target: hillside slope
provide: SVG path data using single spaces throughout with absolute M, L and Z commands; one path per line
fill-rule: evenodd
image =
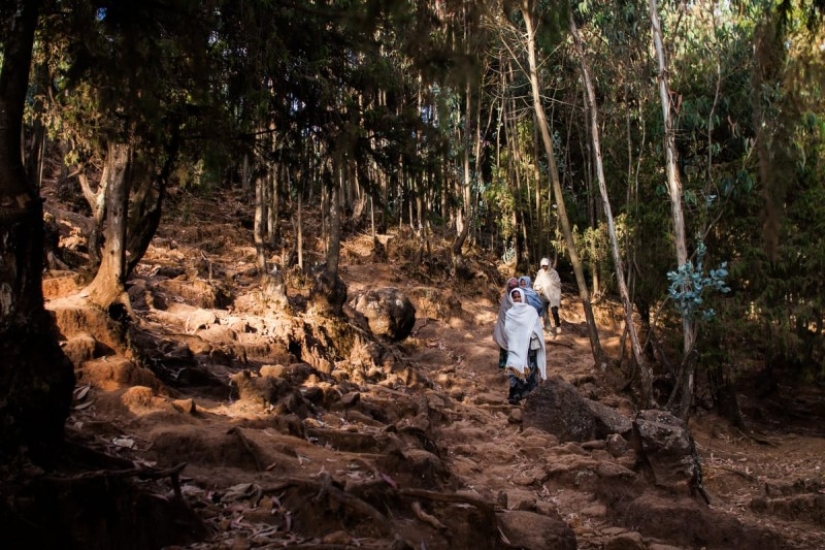
M 359 322 L 331 323 L 303 311 L 311 278 L 290 271 L 288 291 L 295 315 L 284 315 L 267 307 L 254 272 L 254 253 L 238 197 L 224 196 L 207 201 L 185 196 L 166 220 L 129 286 L 135 313 L 128 347 L 118 344 L 116 328 L 84 305 L 77 273 L 51 272 L 43 286 L 78 375 L 75 406 L 67 426 L 71 441 L 125 461 L 105 464 L 97 473 L 103 478 L 134 477 L 149 492 L 197 513 L 178 531 L 170 529 L 132 547 L 176 545 L 192 548 L 423 548 L 432 549 L 525 548 L 637 549 L 696 548 L 825 548 L 825 440 L 815 426 L 822 414 L 819 396 L 797 396 L 810 412 L 792 424 L 776 425 L 768 418 L 748 419 L 760 435 L 743 434 L 708 413 L 691 421 L 711 506 L 683 492 L 656 488 L 632 446 L 614 453 L 604 440 L 573 442 L 524 424 L 527 407 L 506 404 L 506 378 L 497 367 L 498 350 L 490 337 L 498 309 L 496 267 L 476 257 L 477 275 L 473 281 L 451 280 L 443 262 L 416 263 L 402 234 L 384 235 L 389 259 L 377 262 L 369 237 L 355 234 L 344 243 L 340 272 L 351 293 L 393 286 L 408 295 L 418 309 L 411 336 L 397 345 L 372 337 Z M 563 333 L 548 337 L 548 374 L 574 385 L 580 394 L 632 419 L 632 403 L 608 385 L 593 364 L 581 309 L 574 294 L 566 291 L 562 305 Z M 609 306 L 599 308 L 604 349 L 616 357 L 621 328 Z M 83 232 L 67 221 L 61 225 L 62 246 L 75 246 Z M 80 522 L 65 528 L 76 537 L 84 530 Z M 319 251 L 309 248 L 308 261 L 320 259 Z M 185 212 L 211 213 L 195 220 Z

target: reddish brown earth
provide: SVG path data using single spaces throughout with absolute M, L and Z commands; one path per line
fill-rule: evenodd
M 345 241 L 340 272 L 351 294 L 368 288 L 395 287 L 407 293 L 418 308 L 413 334 L 398 346 L 375 342 L 360 329 L 334 330 L 302 309 L 312 280 L 290 272 L 288 292 L 296 314 L 288 316 L 266 311 L 255 275 L 251 233 L 242 228 L 243 204 L 230 196 L 206 202 L 179 198 L 130 284 L 135 318 L 131 331 L 131 349 L 118 344 L 117 331 L 84 305 L 75 273 L 53 272 L 43 284 L 78 374 L 75 405 L 67 425 L 70 439 L 158 475 L 153 479 L 122 475 L 166 502 L 185 502 L 207 526 L 197 541 L 179 537 L 179 547 L 204 549 L 233 548 L 575 548 L 588 549 L 759 548 L 825 548 L 825 408 L 820 390 L 779 387 L 769 395 L 741 394 L 749 433 L 744 433 L 711 414 L 699 410 L 691 422 L 711 503 L 709 507 L 684 492 L 657 490 L 631 450 L 617 457 L 605 451 L 603 442 L 560 443 L 555 436 L 523 425 L 523 409 L 506 404 L 506 379 L 497 367 L 497 349 L 490 337 L 498 308 L 499 282 L 477 257 L 478 277 L 468 282 L 452 281 L 438 252 L 430 263 L 414 262 L 415 243 L 397 234 L 383 236 L 390 260 L 375 264 L 371 239 L 359 234 Z M 548 372 L 574 384 L 581 393 L 633 418 L 628 396 L 616 393 L 593 363 L 580 305 L 569 288 L 562 305 L 563 333 L 548 339 Z M 603 346 L 616 357 L 621 328 L 610 306 L 598 307 Z M 243 370 L 279 376 L 277 385 L 239 392 L 229 378 Z M 78 242 L 78 230 L 62 225 L 64 247 Z M 307 262 L 320 260 L 317 241 L 310 240 Z M 111 463 L 97 473 L 113 480 Z

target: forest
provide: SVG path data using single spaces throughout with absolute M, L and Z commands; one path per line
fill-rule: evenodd
M 753 409 L 743 386 L 763 397 L 785 391 L 795 396 L 825 388 L 824 214 L 825 196 L 825 11 L 824 0 L 640 0 L 559 2 L 542 0 L 0 0 L 0 445 L 2 494 L 8 503 L 48 489 L 31 481 L 32 471 L 61 471 L 63 455 L 85 465 L 71 482 L 89 482 L 91 470 L 120 471 L 123 479 L 135 476 L 133 466 L 84 455 L 67 427 L 78 414 L 78 390 L 103 392 L 81 364 L 121 355 L 158 377 L 157 396 L 193 399 L 192 387 L 229 388 L 237 373 L 252 369 L 257 381 L 278 353 L 238 353 L 205 378 L 187 385 L 164 370 L 172 353 L 145 327 L 150 278 L 161 272 L 205 281 L 215 299 L 203 308 L 265 319 L 249 331 L 283 338 L 283 352 L 329 383 L 358 359 L 361 370 L 386 368 L 382 381 L 410 371 L 412 347 L 453 297 L 467 313 L 482 301 L 495 310 L 507 276 L 535 273 L 546 256 L 562 275 L 569 323 L 576 314 L 584 384 L 600 382 L 631 416 L 645 410 L 664 410 L 686 426 L 707 414 L 757 445 L 769 439 L 752 431 Z M 353 319 L 351 299 L 370 281 L 427 289 L 414 299 L 419 321 L 426 300 L 436 311 L 399 338 L 382 339 Z M 426 544 L 393 524 L 361 494 L 358 506 L 333 481 L 292 481 L 281 490 L 338 494 L 338 505 L 372 518 L 378 531 L 397 548 L 479 547 L 469 532 Z M 75 289 L 94 341 L 81 361 L 48 291 L 69 272 Z M 394 497 L 466 504 L 493 514 L 474 498 L 393 487 Z M 742 546 L 697 535 L 671 542 L 683 548 L 744 548 L 775 539 L 742 537 Z M 0 508 L 3 523 L 61 512 L 8 504 Z M 170 463 L 140 474 L 171 479 L 180 500 L 179 471 Z M 249 266 L 231 270 L 222 247 L 231 241 Z M 437 512 L 418 507 L 414 517 L 442 534 Z M 825 405 L 818 394 L 797 414 L 815 421 Z M 360 546 L 352 542 L 294 543 L 298 548 L 347 548 Z M 200 239 L 180 258 L 174 252 L 192 230 Z M 357 246 L 376 265 L 358 277 Z M 132 547 L 163 547 L 173 538 L 132 540 Z M 254 306 L 238 298 L 244 281 L 256 289 Z M 164 282 L 169 304 L 192 298 Z M 369 375 L 347 371 L 347 384 L 374 382 Z M 248 453 L 262 446 L 231 427 Z M 112 534 L 93 547 L 127 547 Z M 508 542 L 505 536 L 489 548 L 542 547 Z M 784 540 L 778 547 L 815 548 L 816 543 Z M 782 406 L 759 412 L 759 421 L 788 411 Z M 579 548 L 608 548 L 609 543 L 580 539 Z M 466 329 L 488 342 L 490 326 Z M 306 423 L 306 407 L 283 405 Z M 294 435 L 297 426 L 281 419 L 278 430 Z M 371 411 L 372 420 L 388 423 L 391 414 Z M 186 354 L 204 366 L 190 341 Z M 821 473 L 812 494 L 825 491 Z M 825 502 L 811 504 L 821 519 Z M 205 325 L 223 324 L 222 312 Z M 66 480 L 57 493 L 71 494 Z

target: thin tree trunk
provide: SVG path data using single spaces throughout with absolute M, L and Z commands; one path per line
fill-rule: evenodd
M 296 234 L 297 232 L 296 242 L 298 267 L 302 273 L 304 272 L 303 249 L 303 236 L 302 213 L 303 189 L 299 187 L 297 201 L 297 227 Z
M 265 199 L 266 193 L 265 188 L 266 180 L 262 177 L 256 177 L 255 182 L 254 222 L 253 229 L 253 237 L 256 254 L 256 264 L 259 274 L 266 273 L 267 270 L 265 252 L 265 224 L 266 220 L 265 203 Z
M 678 268 L 685 265 L 688 260 L 685 224 L 681 200 L 682 188 L 677 164 L 678 158 L 675 142 L 675 135 L 668 79 L 668 71 L 663 44 L 661 24 L 657 8 L 656 0 L 650 0 L 650 15 L 653 38 L 658 64 L 658 86 L 660 95 L 664 127 L 664 144 L 666 159 L 667 182 L 671 204 L 675 248 Z M 694 384 L 694 362 L 692 358 L 695 339 L 695 330 L 694 323 L 686 314 L 682 316 L 683 335 L 683 346 L 682 375 L 677 383 L 683 395 L 675 413 L 682 419 L 687 419 L 693 396 Z
M 547 247 L 543 227 L 542 207 L 541 198 L 541 174 L 538 162 L 533 162 L 533 177 L 535 184 L 535 216 L 534 216 L 536 227 L 534 234 L 537 238 L 534 241 L 532 249 L 534 253 L 533 259 L 541 258 L 544 254 Z M 536 152 L 540 151 L 539 142 L 538 129 L 534 125 L 533 140 L 533 145 Z
M 241 185 L 242 191 L 246 194 L 249 190 L 251 183 L 251 175 L 249 167 L 249 153 L 243 155 L 241 169 Z
M 580 61 L 580 65 L 586 93 L 586 106 L 590 116 L 591 136 L 594 152 L 596 174 L 608 229 L 616 277 L 621 299 L 623 303 L 627 328 L 629 332 L 634 358 L 641 374 L 642 386 L 642 402 L 644 409 L 652 406 L 652 372 L 646 364 L 635 325 L 633 321 L 633 312 L 632 303 L 625 280 L 623 263 L 616 234 L 603 166 L 598 121 L 598 110 L 595 98 L 595 93 L 581 38 L 571 11 L 569 15 L 569 22 L 575 45 Z
M 341 236 L 341 194 L 344 175 L 343 171 L 343 167 L 337 165 L 330 192 L 329 206 L 330 218 L 329 244 L 327 254 L 327 269 L 332 275 L 337 275 L 340 254 Z
M 532 4 L 531 0 L 526 0 L 522 6 L 522 12 L 526 24 L 529 67 L 529 76 L 533 99 L 533 104 L 547 158 L 551 181 L 557 204 L 558 214 L 578 286 L 579 292 L 587 322 L 592 354 L 597 365 L 602 366 L 605 361 L 605 354 L 601 347 L 596 323 L 582 266 L 577 253 L 570 223 L 567 214 L 557 168 L 551 135 L 544 110 L 541 101 L 541 94 L 536 57 L 536 32 L 535 23 L 537 19 L 532 9 Z
M 278 221 L 280 205 L 279 183 L 281 175 L 287 168 L 279 163 L 274 165 L 272 170 L 270 170 L 267 178 L 270 197 L 267 220 L 267 243 L 270 248 L 274 250 L 280 238 L 280 229 Z

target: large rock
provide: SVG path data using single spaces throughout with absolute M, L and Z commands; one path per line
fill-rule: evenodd
M 370 329 L 375 335 L 384 336 L 395 341 L 401 341 L 409 335 L 415 322 L 416 309 L 404 293 L 394 288 L 382 288 L 365 291 L 357 294 L 350 300 L 348 305 L 361 314 L 367 319 Z
M 615 409 L 601 403 L 587 399 L 584 401 L 594 416 L 596 427 L 596 437 L 599 439 L 607 439 L 609 436 L 617 434 L 623 436 L 629 436 L 632 431 L 632 423 L 630 419 L 625 417 Z
M 633 421 L 634 438 L 639 456 L 643 457 L 652 470 L 655 483 L 660 486 L 671 489 L 690 487 L 693 491 L 693 484 L 701 483 L 701 468 L 691 433 L 685 422 L 666 411 L 656 410 L 646 410 L 640 412 Z
M 573 441 L 584 442 L 594 439 L 604 439 L 613 434 L 628 436 L 632 433 L 632 422 L 612 408 L 583 397 L 575 386 L 565 381 L 559 376 L 554 376 L 543 383 L 528 397 L 524 410 L 524 426 L 537 428 L 557 436 L 561 442 Z
M 591 409 L 575 387 L 565 381 L 559 376 L 554 376 L 543 383 L 528 396 L 524 408 L 524 418 L 523 423 L 525 427 L 535 427 L 557 436 L 560 442 L 574 441 L 583 442 L 594 439 L 596 431 L 596 421 Z

